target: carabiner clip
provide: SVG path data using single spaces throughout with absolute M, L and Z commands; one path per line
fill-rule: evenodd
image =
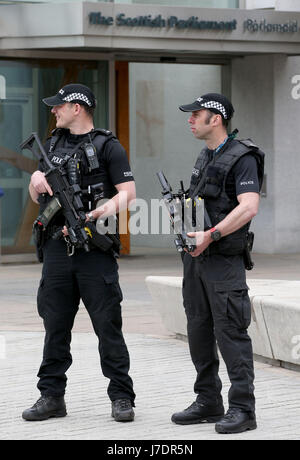
M 70 257 L 74 255 L 75 251 L 75 246 L 71 243 L 70 242 L 70 241 L 68 237 L 69 236 L 64 236 L 65 242 L 66 240 L 67 248 L 67 255 Z
M 70 257 L 74 255 L 75 251 L 75 246 L 71 244 L 68 244 L 67 247 L 67 255 Z

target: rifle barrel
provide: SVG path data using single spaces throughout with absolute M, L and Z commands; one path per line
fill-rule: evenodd
M 165 190 L 163 191 L 172 191 L 172 189 L 165 176 L 163 172 L 161 171 L 160 171 L 156 173 L 163 189 Z

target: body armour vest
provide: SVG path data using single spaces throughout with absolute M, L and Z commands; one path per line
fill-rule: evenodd
M 236 197 L 234 199 L 228 196 L 226 192 L 226 181 L 229 173 L 232 168 L 241 157 L 247 154 L 251 154 L 256 158 L 259 184 L 260 190 L 262 185 L 264 172 L 264 154 L 250 139 L 242 140 L 229 139 L 219 152 L 214 154 L 211 160 L 207 147 L 202 150 L 198 158 L 194 168 L 194 173 L 190 184 L 189 195 L 192 198 L 198 196 L 204 199 L 206 209 L 209 215 L 213 227 L 227 216 L 238 204 Z M 251 222 L 249 222 L 238 230 L 222 238 L 217 242 L 212 242 L 209 247 L 209 253 L 214 254 L 235 255 L 243 253 L 246 243 L 246 235 Z
M 71 147 L 64 147 L 66 132 L 64 129 L 55 129 L 52 133 L 51 137 L 47 142 L 45 148 L 46 151 L 50 160 L 54 165 L 68 170 L 68 163 L 75 158 L 79 160 L 78 173 L 78 184 L 83 191 L 93 184 L 103 183 L 104 187 L 104 192 L 105 198 L 111 198 L 116 192 L 112 189 L 110 184 L 104 183 L 100 169 L 89 170 L 85 154 L 83 150 L 83 144 L 88 141 L 79 142 L 78 144 Z M 96 150 L 98 159 L 101 158 L 106 144 L 110 140 L 116 138 L 111 132 L 103 129 L 94 129 L 91 133 L 91 138 Z M 39 198 L 40 208 L 40 213 L 42 213 L 51 199 L 50 195 L 46 194 L 42 194 Z M 63 215 L 59 212 L 51 221 L 51 225 L 64 225 L 64 220 Z M 88 204 L 88 200 L 83 193 L 81 198 L 86 212 L 90 211 Z M 92 209 L 95 209 L 96 202 L 92 204 Z

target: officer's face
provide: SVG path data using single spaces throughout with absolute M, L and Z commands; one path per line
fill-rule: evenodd
M 74 109 L 75 104 L 67 103 L 64 104 L 55 106 L 54 106 L 51 111 L 54 115 L 56 118 L 56 127 L 59 128 L 69 128 L 74 120 Z
M 204 109 L 198 111 L 192 112 L 188 120 L 192 132 L 197 139 L 206 139 L 210 134 L 212 130 L 212 122 L 215 116 L 212 112 Z

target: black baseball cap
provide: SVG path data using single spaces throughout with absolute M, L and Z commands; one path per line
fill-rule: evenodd
M 198 98 L 195 102 L 187 105 L 183 105 L 179 107 L 180 110 L 186 112 L 191 112 L 198 111 L 204 109 L 210 110 L 214 113 L 219 114 L 225 119 L 228 120 L 232 118 L 234 111 L 234 109 L 230 101 L 224 96 L 220 94 L 216 93 L 208 93 Z
M 94 95 L 92 91 L 87 86 L 80 84 L 69 84 L 61 88 L 55 96 L 50 97 L 42 99 L 46 105 L 51 106 L 61 105 L 67 102 L 77 103 L 83 105 L 90 107 L 96 107 L 96 100 Z

